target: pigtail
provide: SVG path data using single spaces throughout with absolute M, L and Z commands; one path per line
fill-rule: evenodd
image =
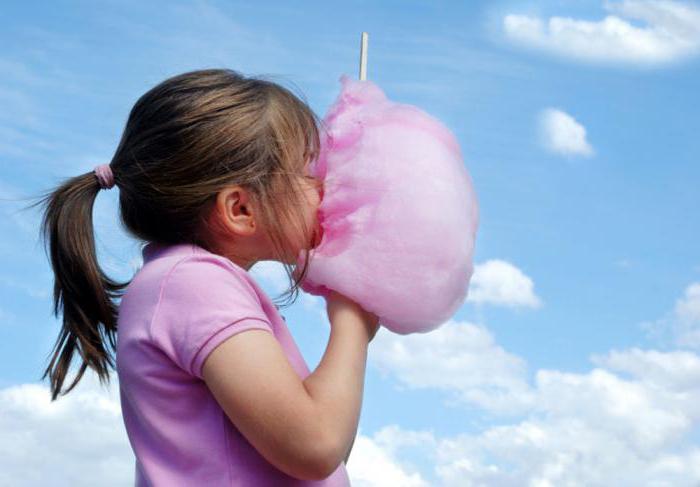
M 128 284 L 113 281 L 103 273 L 97 262 L 95 246 L 92 213 L 96 196 L 101 187 L 93 171 L 67 180 L 43 196 L 38 203 L 44 207 L 41 231 L 45 249 L 49 243 L 50 259 L 54 274 L 54 301 L 53 312 L 56 318 L 61 310 L 63 314 L 62 328 L 53 350 L 53 356 L 41 379 L 49 376 L 52 402 L 59 395 L 76 349 L 83 360 L 75 380 L 62 395 L 66 395 L 76 386 L 88 366 L 96 372 L 101 383 L 109 382 L 109 367 L 115 369 L 116 337 L 118 308 L 112 300 L 121 297 L 122 291 Z

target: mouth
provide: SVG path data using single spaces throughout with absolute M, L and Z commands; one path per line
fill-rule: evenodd
M 313 233 L 312 244 L 312 248 L 316 248 L 320 243 L 322 239 L 323 235 L 323 231 L 319 223 L 317 223 Z

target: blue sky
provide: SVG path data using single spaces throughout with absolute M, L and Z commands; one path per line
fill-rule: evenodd
M 48 404 L 46 384 L 39 381 L 60 326 L 51 315 L 52 273 L 38 238 L 39 213 L 19 210 L 29 197 L 111 159 L 131 106 L 144 91 L 169 76 L 192 69 L 223 66 L 249 74 L 267 74 L 299 93 L 321 117 L 339 93 L 341 73 L 357 77 L 361 31 L 369 32 L 368 75 L 392 100 L 413 104 L 442 120 L 457 135 L 480 203 L 480 222 L 470 296 L 451 321 L 427 335 L 398 336 L 381 329 L 371 345 L 359 433 L 348 466 L 354 485 L 687 485 L 700 483 L 700 414 L 693 405 L 700 401 L 700 222 L 696 212 L 700 205 L 700 118 L 700 2 L 630 0 L 561 2 L 304 2 L 302 7 L 286 2 L 100 2 L 5 3 L 0 37 L 0 212 L 0 335 L 0 430 L 26 434 L 12 444 L 0 439 L 0 450 L 8 461 L 0 483 L 38 486 L 40 472 L 55 472 L 57 485 L 94 485 L 94 478 L 112 478 L 117 486 L 131 480 L 133 463 L 114 392 L 100 390 L 91 376 L 59 404 Z M 139 246 L 118 227 L 117 188 L 99 194 L 94 211 L 100 263 L 113 278 L 128 279 L 139 264 Z M 329 335 L 323 300 L 306 295 L 283 314 L 311 369 L 319 362 Z M 280 266 L 264 261 L 251 270 L 272 297 L 284 290 Z

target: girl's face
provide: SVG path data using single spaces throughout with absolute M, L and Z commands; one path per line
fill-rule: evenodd
M 311 248 L 315 248 L 320 241 L 320 234 L 321 230 L 318 218 L 318 211 L 322 198 L 322 193 L 323 189 L 320 180 L 310 174 L 304 177 L 306 184 L 305 189 L 308 205 L 306 209 L 307 221 L 307 225 L 313 229 L 313 240 L 311 243 Z
M 297 257 L 302 250 L 309 250 L 318 246 L 322 234 L 320 225 L 318 219 L 318 210 L 323 194 L 323 190 L 322 181 L 311 174 L 309 165 L 307 164 L 305 171 L 300 181 L 304 198 L 304 206 L 302 209 L 306 226 L 313 231 L 312 242 L 305 242 L 302 235 L 296 235 L 294 240 L 296 243 L 295 254 Z

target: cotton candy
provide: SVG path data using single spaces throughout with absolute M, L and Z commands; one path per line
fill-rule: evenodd
M 311 165 L 312 174 L 323 180 L 323 193 L 318 215 L 321 232 L 320 242 L 311 252 L 307 274 L 300 287 L 309 294 L 327 296 L 330 289 L 345 295 L 379 317 L 379 324 L 399 334 L 431 331 L 447 321 L 465 301 L 473 269 L 473 255 L 478 222 L 478 202 L 456 138 L 440 121 L 414 106 L 390 101 L 375 83 L 367 80 L 355 80 L 344 74 L 340 77 L 341 92 L 322 121 L 320 155 Z M 303 252 L 297 261 L 297 270 L 304 264 Z

